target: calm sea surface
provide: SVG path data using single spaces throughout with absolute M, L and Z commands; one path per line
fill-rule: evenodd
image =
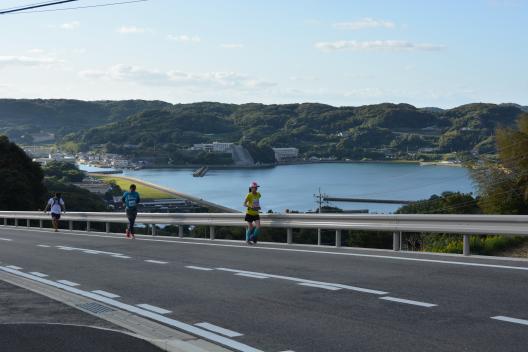
M 167 187 L 236 209 L 243 210 L 242 204 L 250 182 L 256 181 L 263 186 L 259 189 L 262 195 L 261 203 L 264 211 L 271 209 L 276 212 L 288 209 L 305 211 L 317 208 L 314 197 L 320 187 L 322 193 L 333 196 L 378 199 L 412 200 L 427 199 L 432 195 L 448 191 L 474 192 L 475 189 L 467 169 L 457 167 L 435 166 L 422 166 L 411 164 L 328 163 L 322 164 L 287 165 L 263 169 L 238 169 L 210 170 L 205 177 L 192 177 L 192 169 L 161 169 L 125 170 L 124 175 L 138 178 Z M 400 207 L 394 204 L 348 203 L 330 203 L 344 209 L 367 209 L 371 212 L 386 213 L 393 212 Z M 81 166 L 84 170 L 101 170 L 90 167 Z

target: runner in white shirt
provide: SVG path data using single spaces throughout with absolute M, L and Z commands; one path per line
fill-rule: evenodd
M 58 232 L 59 225 L 59 221 L 61 216 L 61 213 L 66 211 L 65 209 L 65 205 L 64 201 L 61 196 L 61 193 L 56 193 L 55 196 L 49 199 L 45 208 L 44 211 L 45 213 L 49 208 L 51 214 L 52 222 L 55 232 Z

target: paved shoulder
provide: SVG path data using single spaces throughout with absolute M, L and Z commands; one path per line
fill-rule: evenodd
M 106 321 L 25 289 L 0 281 L 0 337 L 0 351 L 12 351 L 67 352 L 71 351 L 90 352 L 122 351 L 139 352 L 157 352 L 161 350 L 147 342 L 127 334 L 125 330 Z

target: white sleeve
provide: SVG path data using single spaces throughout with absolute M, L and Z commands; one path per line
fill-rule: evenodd
M 51 198 L 49 199 L 47 204 L 51 206 L 52 204 L 53 206 L 53 199 Z
M 61 198 L 60 202 L 63 207 L 65 206 L 65 203 L 63 199 Z

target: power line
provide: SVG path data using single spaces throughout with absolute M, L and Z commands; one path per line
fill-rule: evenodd
M 79 0 L 62 0 L 60 1 L 55 1 L 46 3 L 42 3 L 25 6 L 14 9 L 11 9 L 0 11 L 0 15 L 18 12 L 38 8 L 56 5 L 73 2 L 77 1 Z
M 50 12 L 61 11 L 75 10 L 91 8 L 104 7 L 127 4 L 143 2 L 150 1 L 148 0 L 134 0 L 130 1 L 126 1 L 110 3 L 94 5 L 81 6 L 75 7 L 71 7 L 55 9 L 44 10 L 28 11 L 18 12 L 9 14 L 13 15 L 25 14 L 34 13 Z

